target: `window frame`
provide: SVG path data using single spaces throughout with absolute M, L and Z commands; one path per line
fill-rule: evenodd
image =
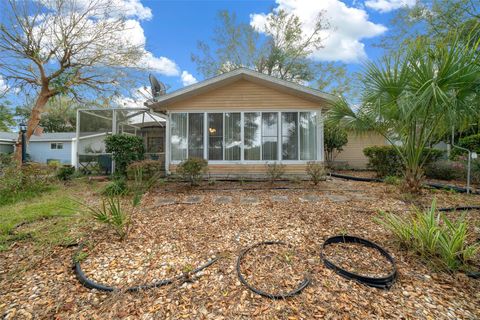
M 64 145 L 63 142 L 51 142 L 50 145 L 50 150 L 62 150 L 64 149 Z M 61 146 L 61 148 L 58 147 Z M 54 146 L 56 147 L 53 147 Z
M 204 153 L 204 158 L 211 164 L 263 164 L 275 162 L 286 164 L 305 164 L 311 161 L 324 161 L 323 140 L 323 110 L 320 108 L 302 108 L 290 107 L 292 108 L 272 109 L 224 109 L 220 110 L 216 109 L 211 110 L 207 109 L 205 111 L 195 110 L 189 110 L 183 109 L 168 112 L 168 121 L 171 121 L 172 114 L 183 113 L 187 113 L 187 119 L 189 113 L 203 113 L 204 117 L 204 134 L 203 132 L 204 143 L 203 147 Z M 260 118 L 265 113 L 271 113 L 274 112 L 278 113 L 277 133 L 277 160 L 244 160 L 245 113 L 260 113 Z M 223 120 L 223 130 L 225 130 L 225 113 L 240 113 L 241 123 L 241 155 L 240 160 L 208 160 L 208 113 L 221 113 Z M 317 138 L 316 155 L 315 160 L 300 160 L 301 155 L 300 146 L 300 112 L 309 112 L 316 113 L 316 122 L 315 133 Z M 298 146 L 297 153 L 297 160 L 282 160 L 282 112 L 293 112 L 297 113 L 297 142 Z M 170 151 L 171 145 L 171 126 L 169 123 L 168 141 L 166 141 L 166 146 Z M 171 152 L 169 152 L 168 161 L 170 164 L 177 165 L 183 161 L 178 160 L 172 160 Z M 223 159 L 225 159 L 225 131 L 223 133 Z M 260 135 L 263 136 L 263 129 L 261 125 L 260 130 Z M 260 145 L 260 154 L 262 158 L 262 142 Z M 187 145 L 187 149 L 186 160 L 189 157 Z M 187 139 L 189 133 L 187 128 Z M 187 120 L 187 127 L 189 126 Z

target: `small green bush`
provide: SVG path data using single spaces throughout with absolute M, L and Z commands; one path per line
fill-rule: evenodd
M 121 178 L 119 178 L 112 181 L 111 181 L 103 188 L 102 193 L 103 195 L 112 197 L 113 196 L 120 196 L 125 195 L 129 192 L 128 191 L 127 185 L 125 180 Z
M 474 134 L 476 135 L 472 135 L 465 137 L 461 138 L 456 145 L 467 149 L 473 152 L 475 152 L 480 153 L 480 134 Z M 467 152 L 463 150 L 457 148 L 453 148 L 451 153 L 450 156 L 452 159 L 456 159 L 460 156 L 466 156 Z
M 186 160 L 180 163 L 177 168 L 177 172 L 183 179 L 187 180 L 194 186 L 198 185 L 203 176 L 207 170 L 208 164 L 207 160 L 201 158 L 197 158 L 193 157 Z
M 59 180 L 64 181 L 71 180 L 75 172 L 75 167 L 74 167 L 70 165 L 64 165 L 58 169 L 56 175 Z
M 440 160 L 425 166 L 425 176 L 428 178 L 446 180 L 452 180 L 461 178 L 465 177 L 465 168 L 464 164 L 460 162 L 456 162 L 445 160 Z
M 34 197 L 50 189 L 52 186 L 54 179 L 54 168 L 41 164 L 37 164 L 33 163 L 24 165 L 18 168 L 14 163 L 4 168 L 0 176 L 0 205 L 11 204 L 23 199 Z
M 381 224 L 393 233 L 398 239 L 402 246 L 419 254 L 425 261 L 434 263 L 438 267 L 445 270 L 454 271 L 462 269 L 468 269 L 469 264 L 480 248 L 477 244 L 467 244 L 467 237 L 469 226 L 463 216 L 453 221 L 449 219 L 443 214 L 436 212 L 436 200 L 434 199 L 429 210 L 416 210 L 416 214 L 412 216 L 404 218 L 394 213 L 389 213 L 381 212 L 380 217 L 375 219 L 377 223 Z
M 384 182 L 387 184 L 392 185 L 396 185 L 396 186 L 400 185 L 401 181 L 401 179 L 397 176 L 387 176 L 384 178 Z
M 404 167 L 401 158 L 396 149 L 392 146 L 372 146 L 364 149 L 363 152 L 368 159 L 368 167 L 376 172 L 378 177 L 395 176 L 401 176 L 404 170 Z M 439 159 L 444 155 L 444 151 L 436 149 L 424 148 L 424 155 L 429 154 L 425 166 Z
M 112 153 L 113 160 L 115 160 L 115 167 L 116 173 L 122 175 L 126 175 L 127 168 L 129 164 L 136 161 L 143 160 L 145 151 L 143 140 L 141 137 L 124 134 L 116 134 L 107 136 L 105 140 L 106 150 L 107 153 Z
M 284 174 L 285 174 L 285 171 L 286 165 L 275 162 L 272 162 L 274 163 L 267 163 L 266 166 L 266 171 L 268 179 L 272 184 L 276 181 L 281 179 Z
M 136 161 L 129 164 L 127 168 L 127 175 L 128 179 L 132 180 L 136 177 L 138 178 L 139 173 L 141 170 L 142 178 L 143 180 L 148 179 L 153 176 L 163 172 L 164 168 L 161 161 L 155 160 L 142 160 L 140 161 Z
M 480 184 L 480 160 L 477 159 L 477 160 L 472 161 L 471 166 L 471 172 L 472 182 L 476 184 Z
M 311 161 L 307 163 L 306 172 L 312 182 L 316 185 L 321 181 L 325 181 L 326 179 L 326 174 L 324 166 L 322 163 L 313 161 Z

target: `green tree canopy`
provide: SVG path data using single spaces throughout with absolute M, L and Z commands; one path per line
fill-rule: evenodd
M 214 50 L 204 40 L 198 43 L 199 54 L 192 54 L 192 59 L 197 65 L 198 71 L 206 77 L 209 77 L 236 69 L 240 67 L 245 67 L 283 79 L 300 83 L 313 80 L 316 75 L 315 64 L 308 58 L 312 51 L 321 48 L 323 43 L 322 31 L 329 29 L 330 25 L 322 12 L 318 14 L 314 29 L 307 35 L 302 32 L 302 24 L 299 18 L 282 10 L 268 15 L 265 25 L 262 30 L 258 30 L 246 23 L 237 22 L 236 15 L 225 11 L 218 12 L 219 24 L 215 29 L 212 41 L 214 45 Z
M 328 119 L 334 123 L 339 123 L 350 130 L 361 132 L 372 130 L 378 132 L 391 142 L 401 157 L 405 167 L 405 181 L 409 191 L 418 192 L 423 178 L 423 168 L 426 157 L 422 157 L 425 148 L 433 144 L 454 126 L 464 123 L 473 117 L 477 117 L 480 110 L 478 96 L 480 81 L 480 61 L 477 52 L 478 44 L 461 40 L 458 34 L 453 38 L 447 36 L 443 42 L 421 38 L 405 48 L 405 53 L 396 53 L 385 57 L 379 62 L 368 62 L 363 73 L 362 103 L 355 111 L 345 100 L 341 100 L 330 110 Z M 397 147 L 397 142 L 402 144 L 403 148 Z

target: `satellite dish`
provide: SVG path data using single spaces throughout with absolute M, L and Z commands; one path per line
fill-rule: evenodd
M 152 92 L 153 100 L 155 100 L 159 97 L 166 94 L 166 88 L 164 84 L 156 79 L 151 73 L 149 76 L 149 78 Z

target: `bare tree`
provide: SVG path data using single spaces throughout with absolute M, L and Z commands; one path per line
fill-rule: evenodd
M 42 112 L 49 99 L 60 94 L 67 94 L 79 99 L 84 93 L 114 91 L 120 78 L 125 78 L 128 68 L 136 66 L 145 53 L 143 45 L 125 39 L 122 33 L 128 31 L 131 27 L 122 10 L 113 0 L 96 0 L 78 2 L 74 0 L 28 1 L 8 0 L 3 20 L 0 24 L 0 75 L 15 86 L 24 89 L 33 89 L 37 96 L 27 124 L 26 140 L 29 140 L 40 121 Z M 16 159 L 21 160 L 21 140 L 19 136 Z

